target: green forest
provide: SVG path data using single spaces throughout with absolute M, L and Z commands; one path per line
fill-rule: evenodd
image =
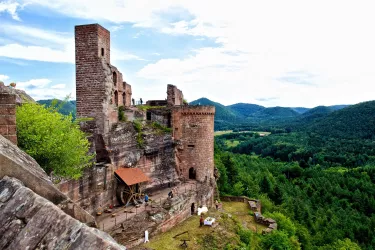
M 261 200 L 263 213 L 267 216 L 277 219 L 280 231 L 267 236 L 259 236 L 259 249 L 375 249 L 375 129 L 375 102 L 365 102 L 317 116 L 318 118 L 302 122 L 291 121 L 274 127 L 273 134 L 262 136 L 255 132 L 237 132 L 215 136 L 215 164 L 220 174 L 218 185 L 221 195 L 243 195 Z M 266 239 L 272 243 L 266 244 Z

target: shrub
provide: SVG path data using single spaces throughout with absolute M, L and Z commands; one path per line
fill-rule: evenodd
M 65 116 L 57 112 L 54 107 L 47 108 L 36 103 L 26 103 L 17 108 L 16 117 L 17 115 L 17 126 L 19 147 L 34 158 L 48 174 L 53 171 L 56 175 L 78 179 L 81 176 L 84 168 L 90 165 L 94 155 L 88 155 L 89 146 L 90 146 L 85 134 L 81 131 L 77 122 L 72 122 L 72 115 Z

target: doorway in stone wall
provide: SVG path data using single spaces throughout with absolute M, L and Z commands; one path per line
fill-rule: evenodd
M 196 171 L 192 166 L 189 170 L 189 179 L 196 179 Z
M 192 203 L 191 208 L 191 215 L 194 215 L 195 213 L 195 203 Z

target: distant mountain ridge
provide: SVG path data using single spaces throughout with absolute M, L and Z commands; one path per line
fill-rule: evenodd
M 226 106 L 210 100 L 206 98 L 201 98 L 189 103 L 192 105 L 211 105 L 216 107 L 215 123 L 228 123 L 239 122 L 243 123 L 250 122 L 280 121 L 297 120 L 312 121 L 326 115 L 332 112 L 346 107 L 350 105 L 319 106 L 314 108 L 296 107 L 269 107 L 267 108 L 261 105 L 245 103 L 238 103 Z

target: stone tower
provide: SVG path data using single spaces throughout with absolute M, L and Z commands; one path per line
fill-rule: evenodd
M 200 182 L 211 183 L 211 185 L 214 181 L 214 121 L 215 107 L 211 106 L 176 106 L 172 112 L 172 121 L 173 137 L 177 142 L 176 159 L 179 175 L 185 179 L 195 179 Z
M 75 26 L 76 78 L 77 112 L 77 118 L 85 117 L 94 118 L 94 121 L 86 123 L 85 130 L 94 131 L 99 134 L 103 134 L 108 133 L 112 124 L 118 122 L 118 106 L 130 106 L 131 92 L 131 86 L 123 82 L 122 75 L 116 68 L 110 64 L 110 32 L 98 24 L 91 24 L 87 25 Z

